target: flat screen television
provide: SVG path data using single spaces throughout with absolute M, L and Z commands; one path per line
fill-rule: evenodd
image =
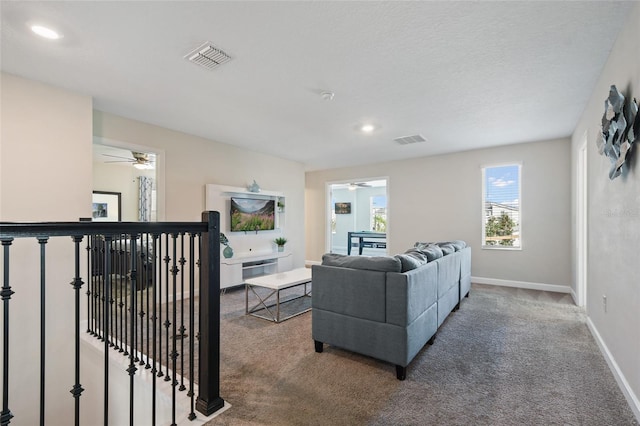
M 231 197 L 230 224 L 230 231 L 258 231 L 271 230 L 275 229 L 275 200 L 271 199 L 239 198 Z

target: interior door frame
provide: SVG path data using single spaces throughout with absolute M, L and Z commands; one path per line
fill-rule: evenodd
M 155 154 L 156 158 L 155 170 L 156 188 L 156 221 L 166 221 L 165 196 L 165 151 L 156 147 L 153 147 L 106 138 L 95 136 L 93 138 L 93 144 L 109 146 L 134 151 Z
M 588 135 L 585 131 L 578 147 L 577 154 L 576 181 L 576 298 L 575 302 L 579 306 L 586 308 L 587 304 L 587 287 L 588 271 L 587 267 L 588 253 L 588 154 L 587 147 Z
M 353 182 L 364 182 L 382 180 L 386 180 L 385 189 L 387 200 L 387 235 L 386 239 L 387 243 L 387 254 L 389 249 L 391 232 L 390 225 L 390 195 L 389 191 L 390 179 L 388 176 L 377 176 L 379 177 L 358 178 L 354 178 L 331 181 L 327 181 L 325 184 L 325 253 L 330 253 L 332 249 L 331 215 L 332 209 L 332 186 L 338 184 L 347 184 Z

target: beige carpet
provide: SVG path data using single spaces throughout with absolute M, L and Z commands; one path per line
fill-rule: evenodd
M 395 380 L 395 366 L 325 345 L 324 353 L 315 353 L 311 336 L 311 311 L 279 324 L 244 315 L 244 290 L 229 291 L 221 297 L 221 396 L 233 406 L 207 424 L 212 425 L 531 425 L 637 425 L 634 417 L 587 328 L 582 310 L 570 304 L 558 302 L 552 293 L 524 292 L 507 292 L 497 287 L 473 285 L 470 298 L 464 300 L 460 311 L 453 313 L 441 327 L 434 345 L 425 347 L 409 366 L 407 381 Z

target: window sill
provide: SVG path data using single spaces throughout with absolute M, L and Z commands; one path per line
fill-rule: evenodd
M 481 246 L 481 249 L 486 250 L 497 250 L 516 251 L 521 251 L 522 247 L 521 246 L 517 247 L 499 246 Z

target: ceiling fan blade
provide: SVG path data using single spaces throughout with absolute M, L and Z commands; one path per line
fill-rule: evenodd
M 115 158 L 119 158 L 124 159 L 130 161 L 136 161 L 136 160 L 132 158 L 119 156 L 115 155 L 105 154 L 101 154 L 104 156 L 112 157 Z

